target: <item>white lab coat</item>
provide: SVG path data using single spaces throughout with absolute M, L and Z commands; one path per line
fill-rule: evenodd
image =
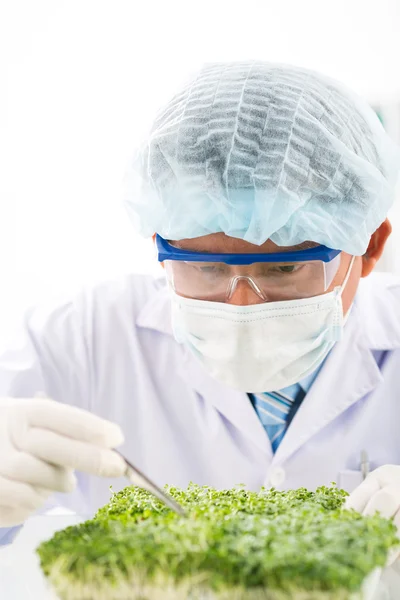
M 41 391 L 58 401 L 81 407 L 118 423 L 125 433 L 126 440 L 121 450 L 134 463 L 158 483 L 185 486 L 191 481 L 223 488 L 243 483 L 255 491 L 263 485 L 284 489 L 305 486 L 310 489 L 336 482 L 350 491 L 360 483 L 360 452 L 366 449 L 372 468 L 389 463 L 400 464 L 400 281 L 393 276 L 373 275 L 362 282 L 341 342 L 335 346 L 290 426 L 274 457 L 267 437 L 246 394 L 228 388 L 214 380 L 205 372 L 200 362 L 174 340 L 171 330 L 169 296 L 164 282 L 151 277 L 131 275 L 121 281 L 100 285 L 55 308 L 34 310 L 26 316 L 23 339 L 0 357 L 0 396 L 30 397 Z M 79 473 L 79 488 L 72 494 L 59 496 L 58 500 L 85 516 L 109 500 L 109 485 L 118 490 L 126 484 L 124 480 L 110 481 Z

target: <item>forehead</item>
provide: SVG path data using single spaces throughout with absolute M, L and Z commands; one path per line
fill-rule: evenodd
M 216 233 L 194 238 L 175 241 L 170 240 L 174 246 L 181 249 L 199 252 L 226 253 L 232 254 L 241 253 L 269 253 L 291 251 L 300 250 L 317 246 L 315 242 L 306 241 L 298 245 L 285 247 L 279 246 L 270 240 L 268 240 L 261 245 L 254 245 L 244 240 L 228 236 L 223 233 Z

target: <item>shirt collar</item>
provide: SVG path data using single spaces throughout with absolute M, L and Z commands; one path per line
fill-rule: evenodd
M 323 366 L 327 358 L 327 356 L 322 363 L 312 373 L 305 377 L 297 383 L 291 385 L 278 391 L 293 400 L 297 398 L 301 389 L 306 395 L 317 377 Z
M 326 357 L 323 362 L 310 374 L 302 379 L 299 383 L 299 384 L 305 393 L 307 394 L 312 385 L 319 374 L 326 360 Z

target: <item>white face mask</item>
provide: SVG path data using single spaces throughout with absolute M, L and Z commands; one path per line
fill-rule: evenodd
M 264 392 L 278 390 L 298 382 L 311 373 L 321 364 L 335 343 L 342 338 L 344 322 L 341 296 L 350 274 L 355 258 L 353 257 L 342 285 L 329 293 L 310 298 L 242 306 L 184 298 L 172 292 L 172 322 L 175 336 L 178 342 L 186 344 L 201 361 L 211 376 L 230 387 L 245 392 Z

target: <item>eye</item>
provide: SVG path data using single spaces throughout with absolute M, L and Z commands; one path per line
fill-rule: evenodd
M 202 273 L 209 274 L 214 273 L 218 271 L 218 268 L 214 266 L 201 266 L 203 267 L 199 267 L 199 269 Z
M 199 273 L 203 275 L 216 275 L 222 273 L 226 270 L 224 265 L 219 263 L 210 263 L 190 262 L 185 263 L 186 267 L 192 271 Z
M 292 273 L 297 269 L 297 265 L 282 265 L 276 268 L 281 273 L 288 274 Z

